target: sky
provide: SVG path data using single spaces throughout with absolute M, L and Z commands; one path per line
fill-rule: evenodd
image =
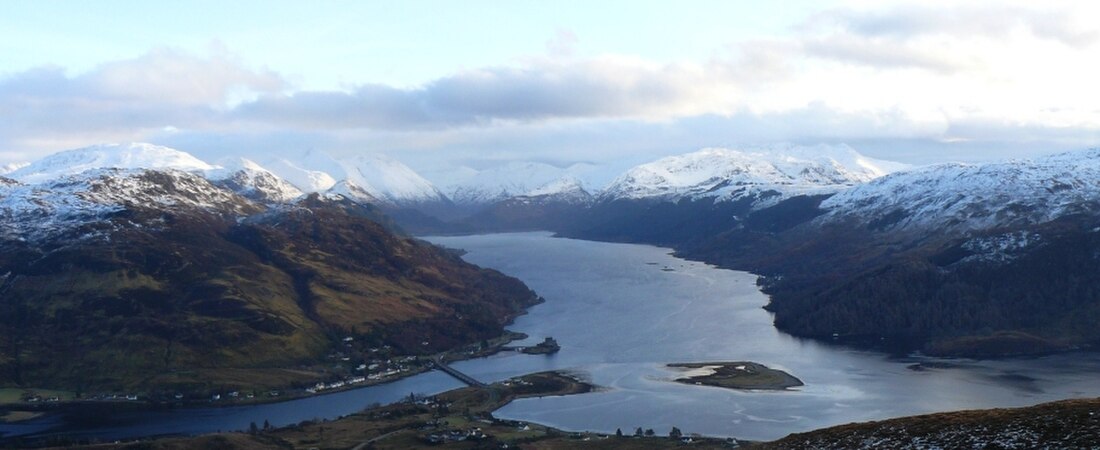
M 276 1 L 192 2 L 12 0 L 0 4 L 0 164 L 32 160 L 52 152 L 106 142 L 145 141 L 178 148 L 205 158 L 228 154 L 253 156 L 321 150 L 337 156 L 378 152 L 388 154 L 431 176 L 462 165 L 482 169 L 510 161 L 626 166 L 706 147 L 763 147 L 794 144 L 846 144 L 869 156 L 915 164 L 1006 159 L 1100 146 L 1100 7 L 1093 2 L 669 1 L 372 1 L 282 2 Z

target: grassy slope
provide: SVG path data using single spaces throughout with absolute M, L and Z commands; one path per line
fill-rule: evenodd
M 351 335 L 407 353 L 436 351 L 495 336 L 502 331 L 502 324 L 535 300 L 534 294 L 517 280 L 467 264 L 429 245 L 394 235 L 375 222 L 343 208 L 316 203 L 308 210 L 295 210 L 240 224 L 201 213 L 158 216 L 151 212 L 138 212 L 127 219 L 165 226 L 121 227 L 106 240 L 98 239 L 47 251 L 12 248 L 0 257 L 0 273 L 13 272 L 0 298 L 0 385 L 66 389 L 78 391 L 174 389 L 214 384 L 276 386 L 311 378 L 307 371 L 294 370 L 320 361 L 338 338 Z
M 919 442 L 922 448 L 1095 448 L 1100 439 L 1100 399 L 1084 399 L 1048 403 L 1026 408 L 979 410 L 932 414 L 880 421 L 845 425 L 792 435 L 761 447 L 767 449 L 803 449 L 807 448 L 840 449 L 880 448 L 885 449 L 916 448 Z

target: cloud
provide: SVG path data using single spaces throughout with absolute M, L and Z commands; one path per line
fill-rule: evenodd
M 817 14 L 803 28 L 810 31 L 841 30 L 864 36 L 909 39 L 927 36 L 944 35 L 968 39 L 972 38 L 1003 39 L 1021 31 L 1038 38 L 1053 40 L 1072 47 L 1085 47 L 1093 45 L 1100 37 L 1091 18 L 1095 11 L 1085 4 L 1053 1 L 1040 4 L 1033 2 L 964 2 L 929 2 L 918 4 L 892 5 L 884 8 L 867 10 L 837 9 Z
M 1008 46 L 1021 41 L 1046 40 L 1080 51 L 1091 47 L 1100 40 L 1100 33 L 1091 19 L 1099 12 L 1088 5 L 1058 2 L 1046 3 L 1037 7 L 1035 3 L 928 2 L 920 4 L 889 5 L 873 9 L 834 9 L 816 14 L 799 28 L 804 50 L 808 56 L 883 68 L 921 68 L 948 74 L 963 70 L 981 69 L 988 56 L 985 49 Z
M 903 143 L 905 156 L 921 160 L 919 144 L 939 152 L 942 158 L 955 158 L 950 146 L 976 151 L 1000 146 L 1037 149 L 1097 145 L 1100 91 L 1092 88 L 1100 74 L 1100 64 L 1094 64 L 1099 29 L 1077 5 L 1038 8 L 1027 4 L 938 4 L 826 10 L 785 35 L 761 36 L 735 42 L 717 42 L 709 60 L 651 61 L 627 55 L 581 56 L 579 39 L 564 29 L 546 43 L 545 53 L 506 64 L 456 71 L 411 88 L 364 82 L 339 90 L 297 90 L 279 74 L 252 68 L 227 51 L 215 49 L 203 57 L 160 48 L 134 59 L 108 62 L 87 73 L 69 75 L 60 67 L 40 67 L 0 78 L 0 148 L 59 150 L 103 141 L 147 139 L 197 150 L 314 148 L 346 152 L 380 150 L 429 161 L 463 158 L 511 159 L 632 161 L 714 145 L 762 144 L 778 141 L 864 144 L 888 153 L 890 142 Z
M 168 49 L 158 49 L 136 58 L 105 63 L 86 73 L 70 77 L 61 67 L 38 67 L 0 79 L 0 142 L 46 145 L 50 142 L 89 141 L 93 139 L 130 138 L 145 132 L 166 127 L 188 127 L 211 126 L 221 121 L 223 115 L 235 102 L 260 93 L 270 93 L 285 89 L 286 83 L 273 72 L 252 70 L 224 51 L 215 51 L 209 57 L 200 57 Z
M 663 118 L 722 110 L 731 98 L 722 96 L 724 91 L 732 91 L 735 86 L 719 76 L 719 71 L 695 64 L 655 64 L 631 58 L 606 57 L 579 61 L 542 61 L 519 67 L 496 67 L 465 71 L 438 79 L 418 88 L 404 89 L 372 84 L 363 85 L 351 92 L 302 92 L 281 96 L 270 96 L 242 105 L 237 112 L 239 119 L 314 127 L 396 129 L 435 128 L 472 125 L 487 125 L 502 121 L 536 121 L 553 119 L 602 118 Z

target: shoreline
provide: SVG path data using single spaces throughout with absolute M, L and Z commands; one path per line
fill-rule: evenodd
M 690 442 L 697 448 L 730 448 L 730 444 L 747 444 L 751 442 L 725 438 L 706 437 L 696 434 L 670 437 L 668 430 L 655 431 L 625 430 L 623 435 L 587 431 L 571 432 L 538 423 L 497 418 L 492 414 L 515 400 L 527 398 L 575 395 L 598 391 L 602 389 L 575 373 L 559 370 L 526 374 L 480 387 L 462 387 L 431 396 L 409 398 L 401 402 L 370 408 L 332 420 L 313 420 L 283 427 L 249 431 L 204 434 L 193 436 L 166 436 L 142 438 L 106 444 L 87 442 L 61 442 L 62 446 L 86 448 L 131 448 L 135 444 L 155 448 L 202 448 L 215 446 L 228 449 L 264 447 L 309 448 L 341 448 L 364 449 L 380 445 L 384 448 L 419 448 L 434 446 L 467 448 L 471 443 L 477 448 L 513 447 L 524 444 L 534 444 L 544 448 L 573 448 L 591 441 L 604 441 L 616 448 L 621 444 L 633 448 L 674 448 Z
M 256 406 L 289 402 L 389 384 L 437 370 L 431 363 L 419 365 L 412 369 L 379 379 L 366 379 L 360 382 L 345 384 L 339 387 L 315 391 L 304 389 L 287 388 L 270 390 L 274 395 L 248 397 L 239 395 L 220 400 L 204 399 L 192 399 L 168 401 L 133 400 L 121 395 L 103 399 L 80 399 L 34 402 L 25 401 L 0 404 L 0 424 L 16 425 L 60 415 L 69 412 L 98 408 L 110 408 L 118 412 L 150 411 L 191 409 L 198 410 Z M 510 343 L 528 338 L 527 334 L 506 330 L 501 335 L 488 341 L 490 346 L 476 351 L 464 350 L 473 344 L 433 355 L 417 356 L 418 361 L 430 361 L 438 356 L 449 362 L 462 361 L 490 356 L 507 350 Z M 60 392 L 55 390 L 32 388 L 9 388 L 29 392 Z M 509 323 L 526 311 L 509 318 Z M 45 433 L 34 436 L 49 436 Z M 7 439 L 0 435 L 0 441 Z

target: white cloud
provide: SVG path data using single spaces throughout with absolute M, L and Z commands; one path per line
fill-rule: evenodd
M 729 110 L 735 85 L 722 77 L 723 72 L 700 64 L 658 64 L 631 58 L 610 56 L 583 60 L 541 60 L 519 67 L 496 67 L 462 71 L 410 90 L 369 84 L 350 92 L 303 92 L 265 97 L 241 106 L 237 117 L 254 121 L 322 128 L 425 129 L 475 125 L 491 125 L 497 122 L 589 118 L 665 118 Z
M 286 83 L 274 72 L 250 70 L 229 54 L 215 50 L 211 56 L 200 57 L 168 49 L 157 49 L 135 59 L 108 62 L 87 73 L 70 76 L 60 67 L 38 67 L 0 79 L 0 142 L 9 147 L 51 147 L 56 150 L 72 143 L 88 144 L 104 140 L 137 139 L 151 131 L 172 127 L 182 128 L 220 126 L 223 112 L 231 107 L 234 100 L 261 93 L 275 92 L 285 88 Z
M 363 82 L 344 91 L 293 90 L 282 75 L 252 68 L 222 49 L 201 57 L 170 50 L 155 50 L 139 58 L 106 63 L 90 72 L 71 76 L 58 67 L 37 68 L 0 79 L 0 144 L 17 151 L 44 148 L 53 150 L 107 140 L 148 138 L 190 146 L 275 148 L 310 147 L 349 152 L 361 149 L 406 152 L 414 159 L 466 158 L 567 160 L 641 158 L 713 145 L 759 144 L 773 141 L 865 143 L 883 151 L 894 141 L 913 159 L 916 145 L 925 145 L 945 159 L 958 159 L 952 147 L 981 153 L 1000 145 L 1018 150 L 1094 146 L 1100 137 L 1100 90 L 1094 88 L 1100 73 L 1100 29 L 1088 4 L 1034 3 L 935 3 L 858 6 L 821 12 L 787 34 L 728 43 L 715 42 L 715 54 L 706 61 L 650 61 L 628 55 L 579 56 L 583 41 L 563 28 L 546 45 L 547 54 L 502 65 L 461 70 L 412 88 Z

